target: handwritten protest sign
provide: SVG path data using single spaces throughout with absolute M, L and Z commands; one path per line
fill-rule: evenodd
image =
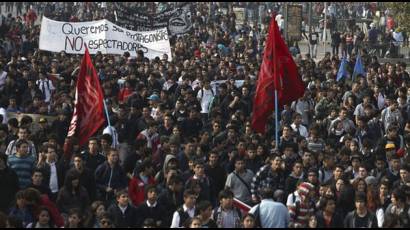
M 102 20 L 86 22 L 66 22 L 56 21 L 43 17 L 41 28 L 39 43 L 40 50 L 45 50 L 55 52 L 65 51 L 66 53 L 77 54 L 84 54 L 85 50 L 85 44 L 88 48 L 90 53 L 94 54 L 99 51 L 103 54 L 122 54 L 128 50 L 131 56 L 136 56 L 136 50 L 142 50 L 146 58 L 153 59 L 156 57 L 162 57 L 163 54 L 167 54 L 169 62 L 171 59 L 171 51 L 167 29 L 163 28 L 151 31 L 140 32 L 129 30 L 114 24 L 106 19 Z
M 233 10 L 234 14 L 235 12 L 236 20 L 236 24 L 239 25 L 243 25 L 245 20 L 245 9 L 242 7 L 234 7 Z

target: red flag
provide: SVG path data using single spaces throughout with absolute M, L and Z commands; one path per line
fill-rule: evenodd
M 80 146 L 86 143 L 91 136 L 103 125 L 105 121 L 103 103 L 103 95 L 97 74 L 92 62 L 88 49 L 86 48 L 85 54 L 83 58 L 79 74 L 77 78 L 74 113 L 71 122 L 68 134 L 68 137 L 76 135 L 78 137 Z
M 281 36 L 274 16 L 273 16 L 270 24 L 269 31 L 265 44 L 264 55 L 259 75 L 254 101 L 252 117 L 252 126 L 255 131 L 261 133 L 265 133 L 265 127 L 267 122 L 267 118 L 274 112 L 274 90 L 277 89 L 279 106 L 282 106 L 291 102 L 303 96 L 305 87 L 298 73 L 297 67 L 284 41 Z
M 234 207 L 238 208 L 242 213 L 244 215 L 245 215 L 249 212 L 252 207 L 251 207 L 245 203 L 240 200 L 236 198 L 235 199 L 234 197 L 233 202 Z

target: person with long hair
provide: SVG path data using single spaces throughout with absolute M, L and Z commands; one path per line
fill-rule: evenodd
M 399 220 L 399 223 L 400 227 L 409 228 L 410 226 L 410 217 L 409 210 L 410 210 L 409 206 L 406 201 L 406 195 L 404 191 L 405 188 L 401 187 L 400 188 L 396 188 L 392 191 L 391 195 L 391 199 L 392 203 L 388 206 L 385 212 L 385 216 L 390 215 L 394 215 L 398 216 Z
M 106 208 L 103 201 L 94 201 L 91 205 L 91 214 L 87 220 L 85 222 L 84 226 L 86 226 L 90 228 L 100 228 L 100 220 L 102 216 L 106 211 Z
M 82 186 L 80 184 L 80 174 L 74 171 L 71 174 L 67 174 L 64 185 L 59 192 L 58 196 L 56 201 L 57 205 L 61 212 L 67 214 L 71 208 L 79 208 L 83 212 L 86 210 L 89 204 L 89 198 L 87 190 Z
M 382 180 L 378 188 L 377 195 L 377 201 L 375 202 L 377 205 L 376 211 L 375 211 L 378 223 L 378 228 L 383 227 L 385 219 L 385 215 L 384 215 L 387 208 L 390 204 L 391 202 L 389 192 L 390 188 L 389 186 L 389 182 L 385 180 Z
M 354 189 L 355 189 L 356 193 L 358 192 L 362 192 L 367 193 L 367 186 L 366 181 L 362 178 L 358 178 L 354 180 L 352 184 Z

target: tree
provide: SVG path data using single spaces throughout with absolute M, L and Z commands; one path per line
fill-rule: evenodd
M 386 3 L 386 7 L 391 10 L 390 11 L 394 18 L 398 24 L 404 31 L 409 32 L 410 32 L 410 3 L 408 2 L 388 2 L 390 3 Z

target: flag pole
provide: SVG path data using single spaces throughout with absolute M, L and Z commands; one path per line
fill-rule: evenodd
M 275 89 L 275 150 L 278 150 L 279 142 L 279 123 L 278 119 L 279 121 L 278 114 L 279 114 L 278 111 L 278 96 L 277 89 Z
M 273 30 L 273 35 L 272 33 L 274 43 L 273 46 L 273 61 L 274 73 L 273 71 L 275 94 L 275 150 L 278 150 L 279 142 L 279 134 L 278 136 L 279 130 L 279 126 L 278 115 L 279 117 L 278 108 L 278 96 L 277 87 L 279 87 L 277 83 L 278 83 L 277 74 L 277 59 L 276 48 L 276 44 L 275 37 L 276 39 L 275 30 Z M 273 14 L 273 23 L 277 23 L 275 19 L 276 15 L 277 14 Z
M 111 130 L 111 125 L 108 111 L 107 106 L 105 100 L 106 99 L 103 99 L 104 109 L 106 116 L 108 124 L 108 125 L 110 128 Z
M 111 125 L 109 116 L 107 107 L 104 97 L 104 93 L 103 96 L 103 101 L 104 109 L 106 116 L 108 125 L 110 128 L 111 131 Z M 98 74 L 97 72 L 97 74 L 99 83 L 101 86 L 100 80 Z M 85 42 L 84 41 L 84 45 L 87 49 L 87 46 Z

